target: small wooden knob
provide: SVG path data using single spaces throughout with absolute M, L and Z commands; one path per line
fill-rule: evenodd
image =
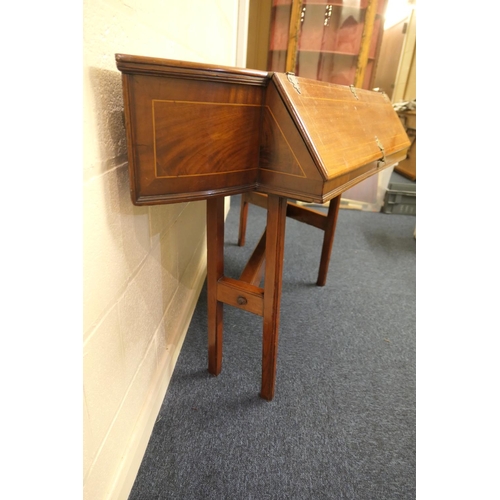
M 245 297 L 239 296 L 238 295 L 237 302 L 240 305 L 246 305 L 247 303 L 247 299 Z

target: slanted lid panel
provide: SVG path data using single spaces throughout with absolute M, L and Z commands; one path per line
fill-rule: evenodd
M 322 176 L 328 181 L 366 164 L 409 147 L 410 143 L 402 125 L 386 94 L 297 77 L 289 78 L 287 74 L 274 73 L 273 80 L 296 123 Z

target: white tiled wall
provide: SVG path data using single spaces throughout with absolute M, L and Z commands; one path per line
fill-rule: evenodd
M 84 0 L 84 170 L 83 174 L 84 258 L 84 472 L 84 499 L 91 500 L 127 497 L 166 389 L 205 276 L 206 266 L 205 223 L 205 201 L 152 207 L 136 207 L 130 203 L 121 81 L 114 59 L 116 53 L 135 54 L 232 66 L 236 65 L 238 0 L 175 1 L 147 0 Z

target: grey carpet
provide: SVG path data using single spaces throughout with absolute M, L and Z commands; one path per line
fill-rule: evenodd
M 225 305 L 223 368 L 218 378 L 207 373 L 207 327 L 206 288 L 201 293 L 187 336 L 129 500 L 172 499 L 256 499 L 363 499 L 403 500 L 416 498 L 416 248 L 414 216 L 340 210 L 326 287 L 315 287 L 323 232 L 292 220 L 287 220 L 276 394 L 272 403 L 259 399 L 261 360 L 261 318 Z M 226 225 L 225 275 L 237 278 L 265 226 L 265 210 L 250 206 L 246 247 L 237 247 L 239 197 L 234 197 Z

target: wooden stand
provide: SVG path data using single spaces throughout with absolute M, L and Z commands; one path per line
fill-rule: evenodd
M 335 231 L 340 204 L 341 196 L 338 196 L 330 201 L 327 215 L 322 212 L 287 201 L 287 216 L 300 222 L 302 222 L 324 231 L 324 235 L 318 275 L 316 286 L 324 286 L 326 283 L 330 259 L 333 246 Z M 253 204 L 266 209 L 266 196 L 255 192 L 243 193 L 241 197 L 239 233 L 238 240 L 238 246 L 244 246 L 245 242 L 246 229 L 248 214 L 248 205 Z
M 216 376 L 222 369 L 223 303 L 263 317 L 262 375 L 261 396 L 269 401 L 274 397 L 286 216 L 291 217 L 325 231 L 317 285 L 325 285 L 341 194 L 359 182 L 404 159 L 410 143 L 389 99 L 383 94 L 282 74 L 122 54 L 116 54 L 117 67 L 122 73 L 125 119 L 127 135 L 131 200 L 137 206 L 207 200 L 208 370 Z M 247 203 L 256 203 L 267 208 L 267 228 L 238 280 L 224 276 L 224 196 L 243 195 L 240 244 L 244 243 Z M 330 202 L 328 215 L 286 201 L 288 199 L 318 203 Z M 260 286 L 265 261 L 264 288 Z
M 210 374 L 219 375 L 222 366 L 223 320 L 223 304 L 239 308 L 263 317 L 262 374 L 261 397 L 267 400 L 273 400 L 275 386 L 282 278 L 287 199 L 282 197 L 272 195 L 267 198 L 267 224 L 266 229 L 241 275 L 239 281 L 224 276 L 224 197 L 219 197 L 207 199 L 207 259 L 208 333 L 208 367 Z M 264 261 L 266 262 L 264 280 L 264 289 L 258 286 Z

